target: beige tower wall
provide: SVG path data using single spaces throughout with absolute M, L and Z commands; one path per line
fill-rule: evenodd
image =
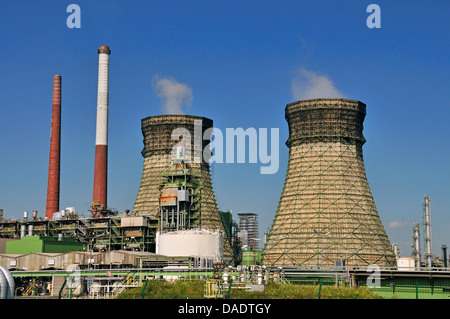
M 363 161 L 362 146 L 365 141 L 362 132 L 366 105 L 358 101 L 343 99 L 315 99 L 290 103 L 286 108 L 286 118 L 289 124 L 290 134 L 287 144 L 290 148 L 288 168 L 284 187 L 277 212 L 263 253 L 263 264 L 276 266 L 287 265 L 314 265 L 331 266 L 336 261 L 342 259 L 346 261 L 346 265 L 356 265 L 363 266 L 373 264 L 381 266 L 395 266 L 395 257 L 384 228 L 379 217 L 367 180 Z
M 134 206 L 133 211 L 136 214 L 140 214 L 153 216 L 157 219 L 159 212 L 159 192 L 160 174 L 171 164 L 172 158 L 172 150 L 178 141 L 172 139 L 172 132 L 176 129 L 184 129 L 189 132 L 191 144 L 187 149 L 190 154 L 189 158 L 192 169 L 199 173 L 202 186 L 201 193 L 201 216 L 200 227 L 206 229 L 224 231 L 212 185 L 209 163 L 203 159 L 203 150 L 208 148 L 210 142 L 207 130 L 213 127 L 213 120 L 206 118 L 197 116 L 185 115 L 161 115 L 159 116 L 152 116 L 142 119 L 141 123 L 142 131 L 144 138 L 144 148 L 142 152 L 144 159 L 143 171 L 140 186 Z M 224 255 L 227 262 L 231 257 L 231 247 L 225 239 Z

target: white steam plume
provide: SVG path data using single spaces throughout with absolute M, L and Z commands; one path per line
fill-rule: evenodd
M 303 68 L 297 72 L 296 77 L 292 80 L 291 89 L 292 95 L 295 100 L 309 99 L 318 98 L 340 98 L 344 97 L 342 93 L 337 89 L 332 81 L 325 75 L 319 75 L 313 71 L 309 71 Z
M 402 221 L 404 222 L 398 221 L 393 221 L 388 224 L 389 229 L 390 228 L 402 228 L 412 225 L 407 221 Z
M 165 114 L 184 114 L 182 107 L 184 105 L 190 107 L 193 97 L 191 88 L 185 84 L 177 81 L 171 77 L 165 77 L 161 78 L 157 75 L 155 75 L 152 82 L 153 88 L 158 97 L 164 99 L 163 110 Z

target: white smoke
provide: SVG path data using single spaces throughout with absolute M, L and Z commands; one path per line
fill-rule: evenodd
M 296 77 L 292 80 L 291 89 L 292 95 L 294 100 L 310 99 L 317 98 L 340 98 L 344 97 L 342 93 L 337 89 L 332 81 L 325 75 L 319 75 L 313 71 L 309 71 L 303 68 L 297 71 Z
M 393 221 L 388 224 L 389 229 L 390 228 L 403 228 L 411 225 L 410 224 L 408 221 Z
M 157 75 L 155 75 L 152 82 L 154 90 L 158 97 L 162 98 L 164 101 L 163 106 L 163 110 L 165 114 L 184 114 L 181 106 L 185 105 L 189 108 L 192 102 L 193 97 L 191 88 L 187 85 L 183 83 L 177 82 L 174 78 L 170 77 L 165 77 L 161 78 Z

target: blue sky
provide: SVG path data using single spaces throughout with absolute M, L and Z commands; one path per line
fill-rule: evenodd
M 426 4 L 422 1 L 317 1 L 73 1 L 4 1 L 0 3 L 0 205 L 7 218 L 22 218 L 23 211 L 38 210 L 41 217 L 45 214 L 53 75 L 62 74 L 61 207 L 75 206 L 78 212 L 87 212 L 92 199 L 97 85 L 98 45 L 107 45 L 111 47 L 110 69 L 109 174 L 108 205 L 119 210 L 132 209 L 140 183 L 143 159 L 140 153 L 142 149 L 141 118 L 164 113 L 161 100 L 152 86 L 153 76 L 170 77 L 191 88 L 192 103 L 183 109 L 185 113 L 212 118 L 217 128 L 280 128 L 280 167 L 277 174 L 259 175 L 260 164 L 214 164 L 213 180 L 220 209 L 233 211 L 235 218 L 240 211 L 260 213 L 261 232 L 269 228 L 275 214 L 285 178 L 288 150 L 284 143 L 288 135 L 284 112 L 285 105 L 297 99 L 291 87 L 303 70 L 326 80 L 345 97 L 360 100 L 368 105 L 364 132 L 367 142 L 363 148 L 367 175 L 380 216 L 392 243 L 398 243 L 402 256 L 409 256 L 413 223 L 422 221 L 423 195 L 430 195 L 434 254 L 440 254 L 440 244 L 449 244 L 450 171 L 449 122 L 449 2 L 436 0 Z M 381 10 L 381 29 L 369 29 L 366 25 L 367 5 L 377 3 Z M 81 28 L 67 28 L 67 5 L 77 3 L 81 9 Z

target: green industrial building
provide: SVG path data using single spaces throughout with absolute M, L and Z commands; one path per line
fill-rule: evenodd
M 72 251 L 81 251 L 85 248 L 86 244 L 78 241 L 74 238 L 63 238 L 44 236 L 25 236 L 18 240 L 14 240 L 6 242 L 6 254 L 18 254 L 41 253 L 64 253 Z

